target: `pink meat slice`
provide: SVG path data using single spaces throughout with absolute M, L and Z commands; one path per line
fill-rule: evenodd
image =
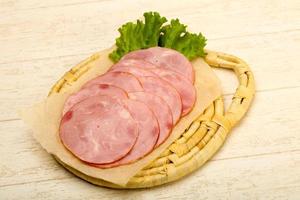
M 146 70 L 148 69 L 142 67 L 145 62 L 141 60 L 136 60 L 135 64 L 131 65 L 127 65 L 127 62 L 130 62 L 130 64 L 132 60 L 124 60 L 114 65 L 110 71 L 115 72 L 125 72 L 130 73 L 137 77 L 137 78 L 141 76 L 154 76 L 156 77 L 157 75 L 149 70 Z
M 122 158 L 123 157 L 128 154 L 135 144 L 138 137 L 138 125 L 132 117 L 131 113 L 115 99 L 107 96 L 95 96 L 86 99 L 74 105 L 63 117 L 61 121 L 59 133 L 60 139 L 67 149 L 73 153 L 76 157 L 85 162 L 98 164 L 111 163 Z
M 64 114 L 72 107 L 79 102 L 87 98 L 92 96 L 103 95 L 109 96 L 113 98 L 115 98 L 122 99 L 127 98 L 127 93 L 122 89 L 118 87 L 106 84 L 95 84 L 88 87 L 84 88 L 73 94 L 68 97 L 64 105 L 63 111 L 63 115 Z
M 156 144 L 156 146 L 158 146 L 166 140 L 170 134 L 173 126 L 173 122 L 172 113 L 170 108 L 166 102 L 161 98 L 160 97 L 147 92 L 133 92 L 128 94 L 130 99 L 131 99 L 145 103 L 153 112 L 156 117 L 158 121 L 160 132 L 158 140 Z
M 96 165 L 92 164 L 92 166 L 100 168 L 109 168 L 127 164 L 129 164 L 143 157 L 152 151 L 158 139 L 159 135 L 159 126 L 156 118 L 152 111 L 151 111 L 147 105 L 141 102 L 130 99 L 123 100 L 124 106 L 128 109 L 132 116 L 134 120 L 136 120 L 138 124 L 139 135 L 135 144 L 130 152 L 123 158 L 113 163 L 101 165 Z
M 82 87 L 85 88 L 95 84 L 107 84 L 115 86 L 121 88 L 127 92 L 143 91 L 143 89 L 138 79 L 133 75 L 129 73 L 125 72 L 108 72 L 89 81 Z
M 111 69 L 122 67 L 137 67 L 145 69 L 151 69 L 159 67 L 151 63 L 141 59 L 134 59 L 126 58 L 128 59 L 123 59 L 121 60 L 117 63 L 113 65 Z
M 160 78 L 156 77 L 139 77 L 139 79 L 145 91 L 158 96 L 162 98 L 169 106 L 171 108 L 173 119 L 173 124 L 177 123 L 181 115 L 182 111 L 182 102 L 179 94 L 176 89 L 167 82 Z
M 177 51 L 168 48 L 156 47 L 146 49 L 133 51 L 125 55 L 121 60 L 130 59 L 143 60 L 162 68 L 166 68 L 177 72 L 183 75 L 189 80 L 193 83 L 194 83 L 194 72 L 192 64 L 189 61 L 185 56 Z
M 151 69 L 151 71 L 158 75 L 158 76 L 172 85 L 178 92 L 181 98 L 182 102 L 182 107 L 183 111 L 182 112 L 182 116 L 183 116 L 189 113 L 192 109 L 196 100 L 196 90 L 193 84 L 183 76 L 180 74 L 176 72 L 167 69 L 161 68 L 154 68 L 156 69 Z

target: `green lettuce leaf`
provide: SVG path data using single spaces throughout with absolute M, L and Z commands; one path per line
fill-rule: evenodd
M 206 39 L 201 33 L 197 34 L 193 33 L 190 33 L 186 31 L 187 26 L 180 23 L 178 19 L 174 20 L 171 20 L 170 24 L 163 27 L 162 28 L 162 34 L 160 38 L 159 45 L 160 46 L 174 49 L 182 53 L 183 54 L 190 60 L 200 56 L 202 57 L 205 55 L 204 48 L 205 44 L 206 46 Z
M 116 43 L 117 49 L 110 54 L 110 58 L 115 62 L 121 59 L 121 57 L 129 52 L 140 49 L 143 49 L 159 45 L 158 43 L 161 31 L 161 26 L 167 21 L 165 17 L 160 17 L 159 13 L 153 12 L 144 13 L 145 23 L 139 20 L 135 23 L 129 22 L 123 25 L 118 30 L 121 36 L 116 39 Z
M 195 58 L 199 56 L 205 56 L 204 48 L 206 41 L 205 37 L 201 34 L 190 33 L 186 31 L 187 26 L 180 23 L 178 19 L 172 20 L 170 24 L 164 25 L 164 23 L 168 21 L 165 17 L 161 17 L 159 13 L 155 12 L 147 12 L 143 14 L 145 19 L 144 21 L 139 20 L 135 23 L 129 22 L 123 25 L 118 29 L 120 36 L 116 39 L 116 43 L 117 49 L 110 54 L 110 58 L 115 62 L 119 60 L 126 54 L 132 51 L 157 46 L 165 47 L 174 49 L 180 52 L 186 56 L 190 60 Z

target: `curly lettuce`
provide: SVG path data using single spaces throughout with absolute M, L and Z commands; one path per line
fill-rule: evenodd
M 170 24 L 164 24 L 168 21 L 165 17 L 161 17 L 159 13 L 155 12 L 147 12 L 143 14 L 144 18 L 144 21 L 139 20 L 135 23 L 129 22 L 123 25 L 118 29 L 120 36 L 116 39 L 116 43 L 117 49 L 110 54 L 110 58 L 115 62 L 119 60 L 126 54 L 132 51 L 140 49 L 144 49 L 156 46 L 158 46 L 175 49 L 180 52 L 184 55 L 191 60 L 199 56 L 203 57 L 205 55 L 204 50 L 206 43 L 205 37 L 201 34 L 190 33 L 186 30 L 187 26 L 180 23 L 178 19 L 171 20 Z
M 162 34 L 160 37 L 159 46 L 174 49 L 180 52 L 186 56 L 189 60 L 191 60 L 197 57 L 202 57 L 205 55 L 204 48 L 206 44 L 206 39 L 201 33 L 197 34 L 193 33 L 190 33 L 186 31 L 187 26 L 180 23 L 178 19 L 174 20 L 171 20 L 171 24 L 164 26 L 161 30 Z
M 143 49 L 156 46 L 158 45 L 158 43 L 161 31 L 161 26 L 167 21 L 165 17 L 161 17 L 158 13 L 154 12 L 148 12 L 144 13 L 145 23 L 138 19 L 136 23 L 129 22 L 123 25 L 118 30 L 121 36 L 116 39 L 116 43 L 117 49 L 110 54 L 110 58 L 115 62 L 121 59 L 121 57 L 129 52 L 140 49 Z

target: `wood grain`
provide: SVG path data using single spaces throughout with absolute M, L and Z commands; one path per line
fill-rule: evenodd
M 125 21 L 133 20 L 140 17 L 144 10 L 157 10 L 167 17 L 179 17 L 184 23 L 188 24 L 191 30 L 203 32 L 209 40 L 216 39 L 238 37 L 249 35 L 253 35 L 300 29 L 300 22 L 296 19 L 300 19 L 299 6 L 295 0 L 288 4 L 284 3 L 286 1 L 262 1 L 255 3 L 245 0 L 235 3 L 231 3 L 228 1 L 191 1 L 175 1 L 171 3 L 166 2 L 162 3 L 160 0 L 148 1 L 131 0 L 126 3 L 120 0 L 112 0 L 114 1 L 86 2 L 81 4 L 77 3 L 66 6 L 66 2 L 62 1 L 62 6 L 46 6 L 53 4 L 46 1 L 44 6 L 37 6 L 38 9 L 28 9 L 2 14 L 0 21 L 1 25 L 0 32 L 1 37 L 0 41 L 3 49 L 1 63 L 13 62 L 51 57 L 56 57 L 70 55 L 76 55 L 84 53 L 89 53 L 89 54 L 112 45 L 117 34 L 117 28 Z
M 300 163 L 300 151 L 295 152 L 281 153 L 271 155 L 216 161 L 210 162 L 200 170 L 181 180 L 164 186 L 150 189 L 125 191 L 127 190 L 113 190 L 94 186 L 72 176 L 64 179 L 55 179 L 44 181 L 37 181 L 26 184 L 21 184 L 9 186 L 4 186 L 0 188 L 3 197 L 10 197 L 10 199 L 53 199 L 57 198 L 59 192 L 59 199 L 121 199 L 209 199 L 213 198 L 218 199 L 223 199 L 225 195 L 229 199 L 240 199 L 275 198 L 282 199 L 280 198 L 292 199 L 297 198 L 300 191 L 300 173 L 296 165 Z M 290 176 L 286 171 L 287 166 L 294 176 Z M 175 195 L 173 191 L 178 191 Z
M 300 74 L 299 65 L 300 39 L 300 2 L 295 0 L 287 1 L 280 0 L 242 1 L 216 0 L 193 1 L 123 0 L 76 0 L 46 1 L 32 0 L 23 1 L 17 0 L 0 0 L 0 7 L 0 138 L 0 199 L 153 199 L 300 199 L 300 193 Z M 177 17 L 190 26 L 189 30 L 203 32 L 208 38 L 207 48 L 234 54 L 246 60 L 251 66 L 255 76 L 258 91 L 252 108 L 240 125 L 234 129 L 220 152 L 204 167 L 191 175 L 175 183 L 153 189 L 128 191 L 111 190 L 93 186 L 71 175 L 55 162 L 33 139 L 30 132 L 18 117 L 16 110 L 20 107 L 30 105 L 46 96 L 50 87 L 70 68 L 91 54 L 113 44 L 115 38 L 118 34 L 116 30 L 122 23 L 138 18 L 145 10 L 156 10 L 168 17 Z M 216 70 L 222 81 L 226 104 L 228 104 L 237 84 L 235 77 L 231 72 Z

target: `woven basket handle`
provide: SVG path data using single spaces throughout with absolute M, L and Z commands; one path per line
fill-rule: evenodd
M 229 107 L 225 113 L 221 114 L 215 116 L 213 121 L 214 121 L 225 128 L 229 130 L 244 116 L 248 109 L 254 96 L 255 92 L 255 86 L 253 74 L 250 69 L 246 62 L 239 58 L 235 56 L 223 53 L 207 50 L 206 49 L 207 56 L 206 54 L 205 60 L 209 65 L 213 67 L 230 69 L 234 71 L 237 76 L 239 81 L 239 85 L 232 99 L 232 101 Z

